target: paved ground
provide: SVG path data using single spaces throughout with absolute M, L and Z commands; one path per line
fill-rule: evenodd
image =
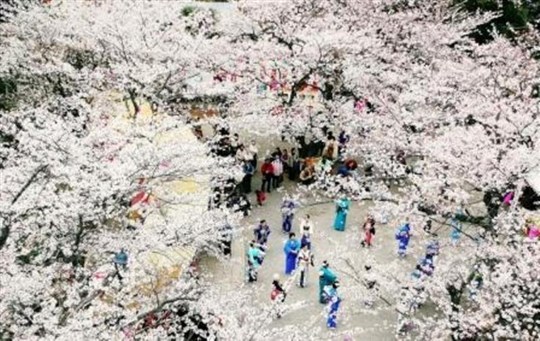
M 313 196 L 303 200 L 303 206 L 296 214 L 292 231 L 298 231 L 298 224 L 301 217 L 306 214 L 310 214 L 315 224 L 313 243 L 316 266 L 312 270 L 308 277 L 308 288 L 300 288 L 292 284 L 286 302 L 286 313 L 282 319 L 276 319 L 270 327 L 278 327 L 282 325 L 294 325 L 301 329 L 311 330 L 321 340 L 345 340 L 347 335 L 353 340 L 393 340 L 396 326 L 397 315 L 394 304 L 395 292 L 381 291 L 392 307 L 378 299 L 373 309 L 366 309 L 362 304 L 363 293 L 358 291 L 358 287 L 351 291 L 355 281 L 346 274 L 349 270 L 343 259 L 348 259 L 360 270 L 366 262 L 382 269 L 393 278 L 408 278 L 417 260 L 424 254 L 427 236 L 417 225 L 411 240 L 409 256 L 403 260 L 396 257 L 397 244 L 394 238 L 395 230 L 401 221 L 391 221 L 386 225 L 378 224 L 373 249 L 365 249 L 360 246 L 360 236 L 358 227 L 362 224 L 370 207 L 370 203 L 352 203 L 345 232 L 339 232 L 332 229 L 335 208 L 333 203 L 317 204 Z M 273 191 L 263 208 L 255 208 L 251 215 L 243 221 L 244 229 L 233 242 L 233 258 L 223 263 L 211 258 L 201 260 L 201 269 L 206 273 L 213 274 L 212 281 L 224 291 L 231 290 L 246 290 L 252 293 L 253 304 L 263 307 L 268 307 L 270 303 L 271 282 L 274 274 L 279 274 L 282 280 L 288 279 L 284 274 L 284 258 L 283 245 L 287 236 L 281 232 L 281 214 L 279 209 L 284 191 L 292 193 L 298 189 L 296 183 L 286 182 L 278 192 Z M 341 294 L 343 302 L 340 312 L 337 331 L 328 331 L 325 326 L 324 306 L 318 303 L 318 269 L 324 259 L 329 261 L 342 283 Z M 266 219 L 272 230 L 269 240 L 269 249 L 259 275 L 259 282 L 252 284 L 245 283 L 245 254 L 247 250 L 247 242 L 253 238 L 253 229 L 260 219 Z M 448 241 L 449 229 L 434 225 L 443 239 Z M 254 178 L 254 188 L 260 185 L 260 178 Z M 456 260 L 445 260 L 443 254 L 437 262 L 452 261 Z M 254 193 L 249 198 L 255 203 Z M 464 247 L 472 246 L 464 242 Z
M 360 239 L 358 227 L 365 218 L 369 206 L 363 206 L 353 203 L 348 222 L 348 226 L 345 232 L 338 232 L 331 228 L 334 216 L 334 204 L 324 204 L 309 206 L 309 201 L 306 206 L 300 209 L 295 218 L 294 230 L 298 230 L 299 217 L 309 213 L 315 222 L 314 250 L 316 267 L 309 275 L 309 285 L 306 289 L 291 285 L 287 299 L 288 311 L 283 319 L 274 321 L 275 328 L 286 323 L 320 330 L 320 340 L 343 340 L 343 331 L 347 331 L 356 340 L 367 338 L 371 340 L 394 340 L 395 323 L 397 318 L 394 307 L 390 307 L 380 300 L 376 303 L 376 310 L 364 309 L 355 292 L 347 292 L 347 288 L 352 280 L 347 275 L 348 269 L 339 256 L 347 257 L 360 269 L 367 259 L 373 264 L 380 264 L 397 271 L 396 276 L 409 274 L 412 270 L 415 262 L 424 251 L 425 242 L 423 234 L 418 233 L 411 242 L 411 255 L 405 260 L 397 260 L 394 233 L 397 222 L 378 226 L 374 248 L 367 250 L 359 246 Z M 281 231 L 281 215 L 279 209 L 282 195 L 273 191 L 264 207 L 255 209 L 251 216 L 244 220 L 245 231 L 233 242 L 233 256 L 231 260 L 221 263 L 212 259 L 204 259 L 201 267 L 214 275 L 213 280 L 225 290 L 250 290 L 253 294 L 254 304 L 268 305 L 273 274 L 277 273 L 285 281 L 283 244 L 287 237 Z M 343 305 L 340 314 L 341 324 L 338 331 L 330 332 L 325 329 L 324 306 L 318 303 L 318 279 L 317 270 L 323 259 L 327 259 L 337 272 L 342 284 Z M 272 228 L 267 255 L 259 274 L 259 281 L 254 284 L 244 284 L 245 274 L 245 254 L 247 242 L 252 239 L 252 229 L 260 219 L 266 219 Z M 295 184 L 288 183 L 283 190 L 294 190 Z M 392 300 L 392 294 L 387 294 L 388 299 Z

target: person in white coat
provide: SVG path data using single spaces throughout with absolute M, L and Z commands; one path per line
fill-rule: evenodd
M 298 284 L 302 289 L 307 285 L 307 281 L 308 271 L 309 267 L 314 265 L 313 262 L 313 256 L 307 245 L 303 245 L 299 253 L 297 260 L 298 260 L 299 280 Z

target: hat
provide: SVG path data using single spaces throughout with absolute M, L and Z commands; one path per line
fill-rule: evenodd
M 279 278 L 279 274 L 275 273 L 273 276 L 273 280 L 277 280 L 275 281 L 279 280 L 280 276 Z

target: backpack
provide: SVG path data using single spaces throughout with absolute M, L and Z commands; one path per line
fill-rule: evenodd
M 375 230 L 376 232 L 375 227 L 373 227 L 370 229 L 370 233 L 373 235 L 375 235 Z

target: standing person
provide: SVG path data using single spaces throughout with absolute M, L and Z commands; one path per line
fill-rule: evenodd
M 291 157 L 287 149 L 284 149 L 281 156 L 281 160 L 283 165 L 284 171 L 284 173 L 286 173 L 290 175 L 292 163 L 291 162 Z
M 248 151 L 250 156 L 250 161 L 255 169 L 257 168 L 258 152 L 258 148 L 257 148 L 255 140 L 252 140 L 250 144 L 247 148 Z
M 336 201 L 336 214 L 334 222 L 334 229 L 338 231 L 344 231 L 345 229 L 346 224 L 346 220 L 349 210 L 350 205 L 350 201 L 347 197 L 342 197 L 342 198 Z
M 302 246 L 298 256 L 298 268 L 300 272 L 299 281 L 299 286 L 303 288 L 306 286 L 307 282 L 308 269 L 310 265 L 313 266 L 313 257 L 310 250 L 307 245 L 307 244 Z
M 276 153 L 274 157 L 274 159 L 271 163 L 271 164 L 273 168 L 273 187 L 274 189 L 278 188 L 283 180 L 283 164 L 279 155 Z
M 244 161 L 243 164 L 243 168 L 244 176 L 242 180 L 241 186 L 243 193 L 251 193 L 251 189 L 252 177 L 255 171 L 255 170 L 252 165 L 249 161 Z
M 262 180 L 261 191 L 265 191 L 265 192 L 270 193 L 271 193 L 272 182 L 274 177 L 274 169 L 270 159 L 266 159 L 261 167 L 261 171 L 263 179 Z M 266 191 L 265 190 L 265 185 L 266 187 Z
M 284 302 L 284 301 L 286 297 L 286 292 L 283 285 L 280 281 L 279 274 L 278 275 L 277 273 L 273 275 L 272 288 L 271 296 L 271 300 L 274 301 L 278 300 L 280 302 Z
M 229 256 L 231 255 L 232 245 L 233 233 L 233 229 L 231 225 L 227 223 L 223 225 L 222 225 L 220 229 L 219 229 L 221 234 L 220 236 L 221 248 L 222 253 L 223 251 L 224 256 Z
M 235 155 L 236 160 L 240 162 L 248 161 L 250 157 L 250 155 L 249 153 L 243 144 L 239 144 Z
M 319 271 L 319 302 L 323 304 L 327 302 L 324 291 L 325 287 L 331 285 L 336 281 L 337 281 L 337 277 L 332 270 L 329 269 L 329 265 L 327 261 L 325 260 Z
M 296 237 L 295 233 L 289 233 L 289 239 L 285 242 L 284 250 L 286 258 L 285 269 L 285 274 L 289 275 L 293 273 L 296 267 L 297 263 L 297 256 L 300 248 L 300 244 Z
M 341 299 L 338 294 L 337 290 L 339 286 L 339 281 L 335 281 L 331 286 L 328 291 L 327 296 L 328 294 L 328 300 L 329 304 L 328 308 L 327 327 L 330 329 L 335 329 L 337 326 L 337 313 L 340 307 Z
M 291 168 L 289 174 L 289 178 L 291 181 L 295 181 L 298 177 L 300 170 L 300 160 L 295 148 L 291 148 L 290 158 L 291 160 Z
M 324 149 L 322 154 L 328 159 L 332 161 L 336 161 L 338 156 L 338 146 L 334 136 L 329 136 L 326 144 L 325 145 Z
M 275 302 L 275 305 L 277 318 L 281 318 L 282 314 L 282 310 L 280 306 L 280 304 L 284 302 L 286 297 L 286 293 L 285 289 L 283 285 L 280 281 L 279 275 L 278 274 L 274 274 L 272 284 L 272 289 L 270 297 L 273 302 Z
M 395 236 L 398 241 L 398 255 L 401 257 L 405 257 L 410 238 L 410 232 L 411 230 L 410 225 L 408 222 L 399 228 Z
M 251 241 L 250 244 L 247 255 L 248 257 L 248 282 L 253 282 L 257 281 L 259 267 L 261 266 L 264 255 L 264 252 L 257 247 L 255 241 Z
M 306 217 L 301 220 L 300 225 L 300 231 L 302 236 L 301 239 L 301 247 L 302 247 L 307 244 L 308 249 L 311 250 L 311 240 L 313 233 L 314 227 L 313 229 L 313 224 L 310 218 L 310 215 L 306 214 L 305 216 Z
M 255 239 L 255 240 L 258 244 L 264 246 L 262 247 L 266 247 L 268 240 L 268 238 L 271 232 L 270 228 L 266 221 L 267 220 L 262 219 L 254 231 Z
M 371 247 L 372 243 L 372 239 L 375 234 L 375 221 L 372 215 L 370 213 L 367 218 L 363 225 L 364 239 L 361 244 L 363 247 L 368 246 L 366 247 Z
M 287 195 L 286 194 L 281 205 L 282 219 L 282 231 L 286 233 L 287 233 L 291 232 L 294 216 L 295 211 L 297 207 L 297 203 L 293 200 Z

